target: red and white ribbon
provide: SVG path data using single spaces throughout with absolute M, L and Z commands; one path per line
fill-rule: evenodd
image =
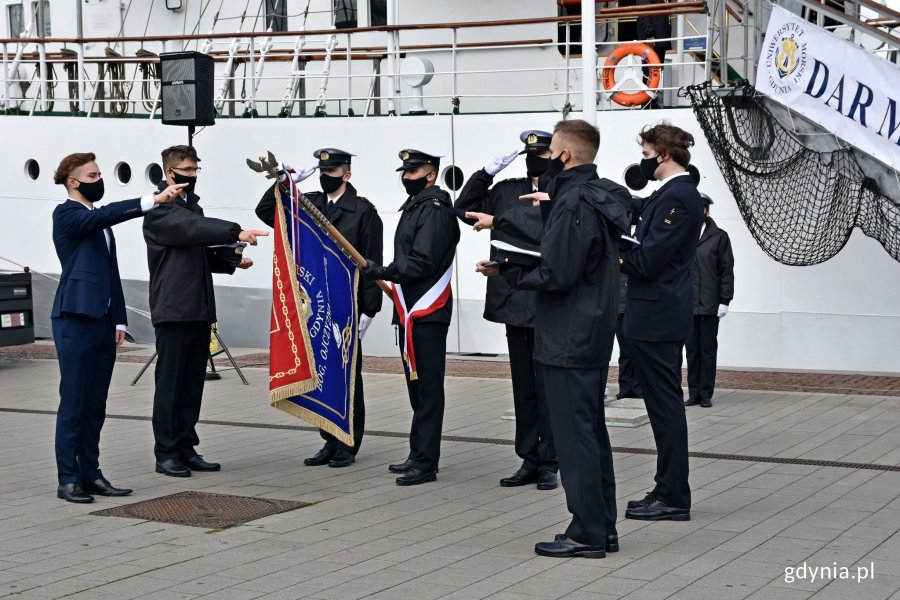
M 417 380 L 416 362 L 413 343 L 413 329 L 414 321 L 420 318 L 433 313 L 445 306 L 451 293 L 451 278 L 453 269 L 452 264 L 442 276 L 415 304 L 411 309 L 407 308 L 402 288 L 399 284 L 393 283 L 392 288 L 393 301 L 400 321 L 404 327 L 403 355 L 408 367 L 410 380 Z

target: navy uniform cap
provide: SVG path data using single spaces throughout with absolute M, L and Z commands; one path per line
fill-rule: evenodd
M 345 164 L 350 165 L 353 154 L 343 150 L 335 148 L 322 148 L 314 151 L 313 156 L 319 161 L 318 166 L 321 169 L 330 169 Z
M 421 150 L 411 149 L 404 149 L 397 154 L 402 161 L 402 166 L 396 169 L 396 171 L 402 171 L 419 167 L 423 165 L 430 164 L 439 169 L 441 155 L 430 154 Z
M 712 199 L 706 194 L 702 192 L 700 192 L 701 199 L 703 200 L 705 206 L 706 205 L 710 205 L 714 203 Z
M 520 133 L 520 141 L 525 143 L 525 149 L 519 153 L 520 155 L 532 151 L 536 151 L 541 152 L 549 149 L 551 140 L 553 134 L 545 131 L 537 130 L 528 130 Z

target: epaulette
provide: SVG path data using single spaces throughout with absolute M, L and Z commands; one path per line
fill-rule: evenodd
M 372 207 L 372 208 L 377 214 L 377 207 L 370 201 L 366 198 L 361 196 L 357 196 L 357 199 Z
M 496 185 L 500 185 L 510 183 L 510 184 L 523 182 L 528 180 L 528 178 L 526 177 L 520 177 L 516 178 L 511 178 L 505 179 L 495 184 Z

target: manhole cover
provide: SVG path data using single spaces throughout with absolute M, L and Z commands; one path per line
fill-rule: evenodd
M 213 529 L 227 528 L 267 516 L 308 506 L 309 503 L 253 497 L 247 497 L 190 491 L 186 491 L 149 500 L 93 512 L 89 514 L 104 516 L 114 516 Z

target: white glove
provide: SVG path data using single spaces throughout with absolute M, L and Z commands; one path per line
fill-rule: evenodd
M 371 324 L 374 318 L 364 314 L 361 314 L 359 321 L 359 334 L 360 340 L 362 340 L 367 330 Z
M 282 174 L 279 178 L 279 183 L 285 183 L 287 180 L 287 175 L 290 174 L 291 177 L 294 183 L 298 183 L 303 181 L 313 174 L 316 170 L 317 166 L 306 169 L 302 168 L 296 169 L 292 166 L 288 164 L 282 164 Z M 290 171 L 294 171 L 293 173 L 287 173 Z
M 720 304 L 718 308 L 717 315 L 718 318 L 720 319 L 726 316 L 729 308 L 728 305 Z
M 487 163 L 484 168 L 485 172 L 490 176 L 494 176 L 514 161 L 518 154 L 517 149 L 508 154 L 496 156 Z

